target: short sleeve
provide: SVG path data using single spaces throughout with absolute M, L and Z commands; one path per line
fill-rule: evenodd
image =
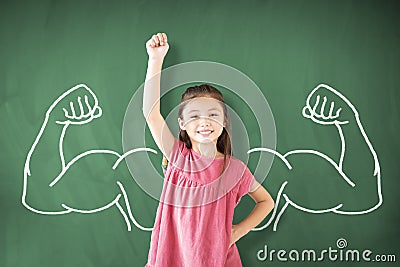
M 250 171 L 246 165 L 244 165 L 245 170 L 241 179 L 237 193 L 236 199 L 236 203 L 238 203 L 240 201 L 241 197 L 250 192 L 252 192 L 256 190 L 260 184 L 257 182 L 253 175 Z
M 257 190 L 260 185 L 261 187 L 261 185 L 258 181 L 254 179 L 254 181 L 250 188 L 249 192 L 251 193 L 256 191 Z

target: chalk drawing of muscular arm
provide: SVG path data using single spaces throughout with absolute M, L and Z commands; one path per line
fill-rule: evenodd
M 75 156 L 71 159 L 66 159 L 64 154 L 64 140 L 69 128 L 87 124 L 102 116 L 102 111 L 96 96 L 90 88 L 84 84 L 79 84 L 68 90 L 55 100 L 46 112 L 45 117 L 39 132 L 29 150 L 24 167 L 24 179 L 22 197 L 22 204 L 31 211 L 39 214 L 50 215 L 58 215 L 74 212 L 88 214 L 102 211 L 115 206 L 123 217 L 129 231 L 131 231 L 131 222 L 141 230 L 149 231 L 153 229 L 144 227 L 137 222 L 132 213 L 130 204 L 124 186 L 117 178 L 116 170 L 119 165 L 126 157 L 131 156 L 138 152 L 147 152 L 158 153 L 154 150 L 147 148 L 137 148 L 127 152 L 122 155 L 114 151 L 106 149 L 99 149 L 86 151 Z M 49 149 L 54 151 L 59 156 L 49 158 Z
M 336 130 L 340 140 L 339 147 L 340 152 L 337 158 L 332 158 L 320 151 L 308 149 L 297 149 L 283 154 L 268 148 L 253 148 L 247 153 L 271 153 L 286 167 L 287 175 L 280 187 L 275 202 L 275 207 L 267 223 L 260 227 L 252 230 L 257 231 L 264 229 L 273 223 L 273 230 L 277 231 L 277 226 L 287 207 L 291 206 L 303 212 L 318 214 L 330 212 L 346 215 L 359 215 L 369 213 L 380 207 L 384 201 L 381 190 L 381 171 L 378 157 L 362 125 L 358 111 L 350 101 L 342 94 L 333 88 L 325 84 L 319 84 L 309 94 L 302 112 L 303 116 L 315 123 Z M 354 144 L 364 148 L 361 154 L 353 149 Z M 311 166 L 303 167 L 304 163 L 311 162 Z
M 277 226 L 288 205 L 304 212 L 318 214 L 330 212 L 346 215 L 360 215 L 374 211 L 382 205 L 383 199 L 381 188 L 381 171 L 377 155 L 364 129 L 357 110 L 348 99 L 336 90 L 326 84 L 320 84 L 308 95 L 302 115 L 316 124 L 334 128 L 341 140 L 338 144 L 340 152 L 337 158 L 333 158 L 318 150 L 304 149 L 293 150 L 283 154 L 268 148 L 252 148 L 247 153 L 272 153 L 285 167 L 287 174 L 277 193 L 274 211 L 266 224 L 252 230 L 257 231 L 264 229 L 273 223 L 273 230 L 277 231 Z M 116 170 L 124 158 L 133 156 L 138 152 L 158 152 L 148 148 L 136 148 L 123 154 L 107 149 L 90 150 L 79 154 L 70 159 L 66 159 L 63 145 L 68 128 L 89 123 L 103 114 L 97 98 L 90 88 L 83 84 L 79 84 L 64 93 L 54 101 L 47 111 L 39 132 L 30 148 L 25 162 L 22 204 L 28 209 L 38 214 L 53 215 L 65 214 L 73 212 L 82 213 L 95 213 L 116 206 L 125 220 L 128 230 L 131 231 L 131 222 L 141 230 L 149 231 L 153 228 L 142 227 L 133 216 L 127 194 L 122 183 L 117 179 Z M 350 148 L 355 143 L 365 145 L 365 152 L 362 156 Z M 57 159 L 49 158 L 46 154 L 50 146 L 57 151 Z M 302 168 L 303 162 L 311 162 L 313 167 Z M 87 170 L 87 175 L 82 176 L 82 170 Z M 90 202 L 86 196 L 91 195 Z

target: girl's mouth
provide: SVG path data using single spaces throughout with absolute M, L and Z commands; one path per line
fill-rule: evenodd
M 213 130 L 204 130 L 202 131 L 198 131 L 196 132 L 204 137 L 207 137 L 211 135 L 213 132 Z

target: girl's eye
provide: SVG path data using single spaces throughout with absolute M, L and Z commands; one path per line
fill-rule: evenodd
M 214 113 L 209 115 L 211 116 L 209 117 L 215 117 L 219 115 Z
M 198 115 L 194 115 L 189 118 L 193 119 L 200 117 Z

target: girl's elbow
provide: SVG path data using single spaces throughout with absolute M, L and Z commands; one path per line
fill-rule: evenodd
M 275 208 L 275 204 L 274 200 L 271 199 L 270 204 L 270 208 L 269 212 L 270 212 Z
M 259 203 L 263 205 L 266 215 L 268 215 L 275 207 L 275 203 L 273 199 L 269 196 L 264 199 L 258 202 Z
M 159 123 L 161 118 L 161 114 L 158 112 L 154 110 L 150 110 L 150 111 L 143 109 L 143 114 L 146 122 L 149 123 Z
M 267 200 L 268 206 L 268 213 L 270 213 L 275 207 L 275 202 L 271 196 L 269 196 Z
M 155 119 L 151 118 L 154 117 L 151 112 L 144 110 L 143 111 L 143 115 L 145 120 L 147 124 L 152 123 L 150 122 Z

